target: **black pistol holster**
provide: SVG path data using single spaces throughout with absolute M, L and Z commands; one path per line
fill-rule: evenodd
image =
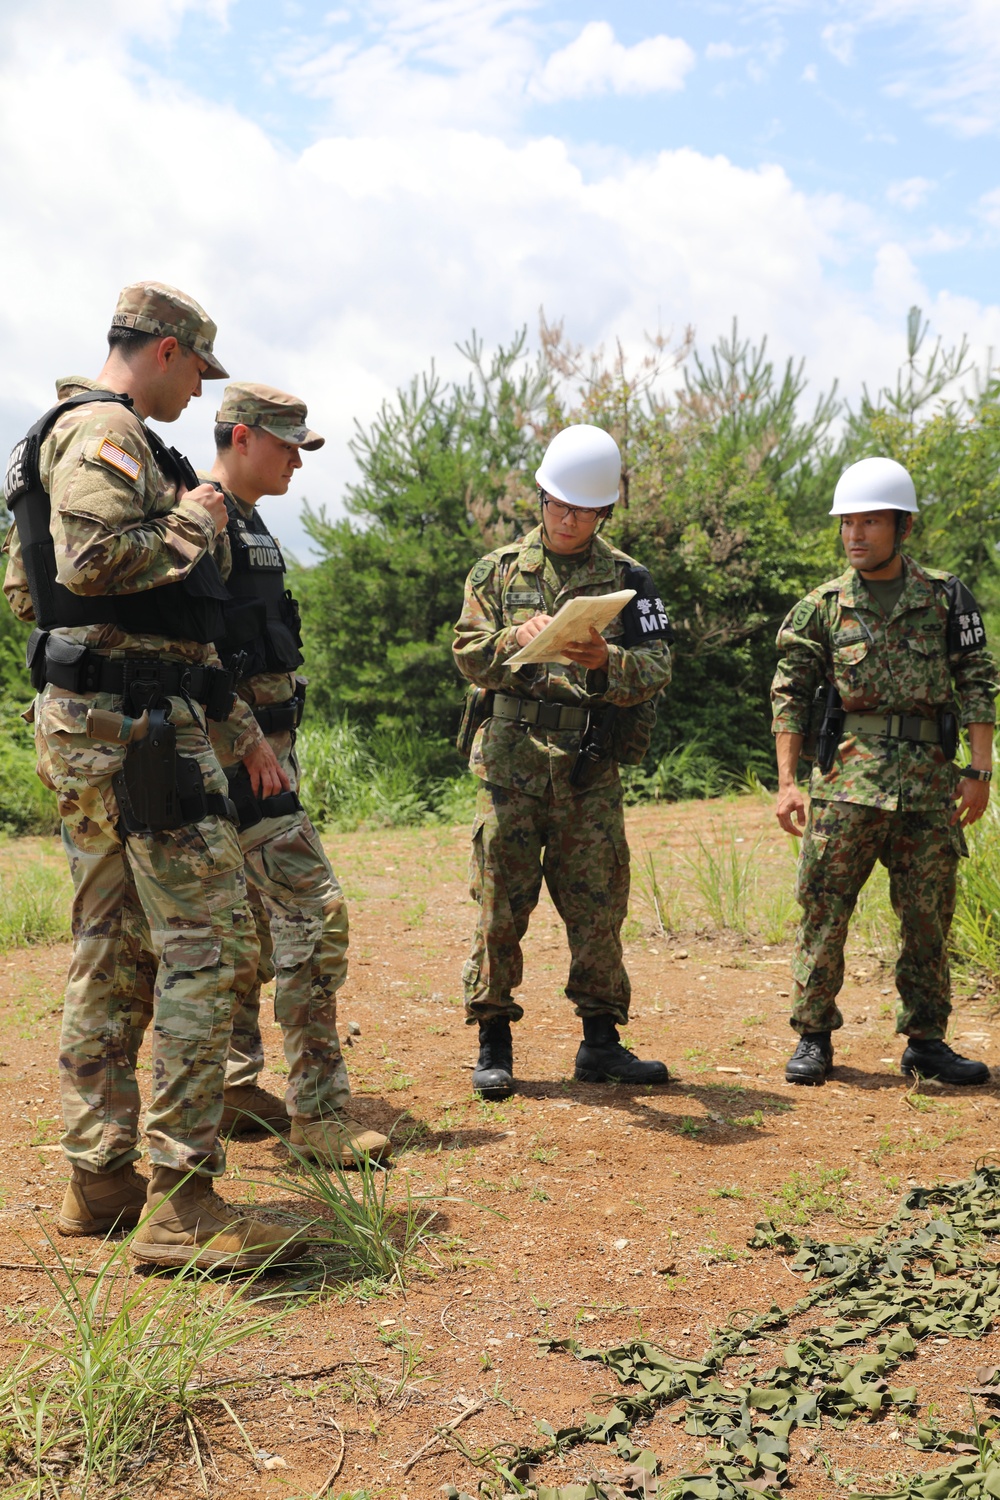
M 469 758 L 478 729 L 493 714 L 493 691 L 473 686 L 467 690 L 460 725 L 456 739 L 456 746 L 460 754 L 465 758 Z
M 226 769 L 231 801 L 235 811 L 238 831 L 243 831 L 268 818 L 282 817 L 300 810 L 302 805 L 296 793 L 290 791 L 282 792 L 266 798 L 259 798 L 253 790 L 249 772 L 241 761 L 237 766 Z
M 823 715 L 816 738 L 816 764 L 824 775 L 832 769 L 839 744 L 843 734 L 845 714 L 841 697 L 835 683 L 831 682 L 827 687 Z
M 126 705 L 130 713 L 149 712 L 149 729 L 145 737 L 129 743 L 122 768 L 111 780 L 126 833 L 147 834 L 168 831 L 217 815 L 235 823 L 236 811 L 229 799 L 222 794 L 205 792 L 202 773 L 196 759 L 177 755 L 176 728 L 169 720 L 170 705 L 154 687 L 152 693 L 142 691 L 142 685 L 137 684 L 138 691 L 126 692 Z
M 570 785 L 583 790 L 597 765 L 608 758 L 611 752 L 612 738 L 619 710 L 614 704 L 593 706 L 589 711 L 587 723 L 582 736 L 579 750 L 569 777 Z

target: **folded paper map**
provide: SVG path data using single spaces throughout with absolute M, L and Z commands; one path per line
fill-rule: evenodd
M 636 590 L 626 589 L 595 597 L 576 597 L 566 602 L 547 626 L 531 641 L 508 660 L 507 665 L 513 667 L 537 663 L 554 662 L 566 665 L 571 661 L 563 653 L 563 647 L 573 642 L 589 642 L 591 625 L 600 633 L 635 595 Z

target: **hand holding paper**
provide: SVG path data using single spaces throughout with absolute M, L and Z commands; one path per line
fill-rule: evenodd
M 635 595 L 635 590 L 627 589 L 596 597 L 577 597 L 569 600 L 539 632 L 508 661 L 508 666 L 515 667 L 535 663 L 556 662 L 567 665 L 574 659 L 564 654 L 564 648 L 574 643 L 592 643 L 591 628 L 599 634 Z

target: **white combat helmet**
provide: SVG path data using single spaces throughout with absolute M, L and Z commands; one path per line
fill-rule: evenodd
M 597 509 L 612 505 L 618 500 L 621 468 L 621 458 L 617 443 L 604 429 L 588 424 L 576 424 L 563 429 L 550 442 L 535 476 L 537 484 L 552 498 L 577 507 Z
M 842 515 L 889 509 L 916 514 L 918 507 L 914 483 L 908 471 L 897 461 L 883 457 L 870 457 L 856 462 L 844 471 L 835 488 L 831 515 Z

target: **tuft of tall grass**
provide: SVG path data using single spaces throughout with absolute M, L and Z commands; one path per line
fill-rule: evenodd
M 322 1165 L 307 1159 L 289 1144 L 293 1172 L 271 1180 L 268 1185 L 302 1200 L 312 1229 L 311 1240 L 324 1263 L 324 1281 L 329 1277 L 341 1282 L 395 1283 L 402 1288 L 410 1272 L 423 1262 L 421 1253 L 436 1212 L 429 1197 L 413 1195 L 406 1180 L 402 1199 L 393 1194 L 393 1174 L 360 1157 L 354 1170 L 347 1171 L 337 1164 Z
M 992 980 L 1000 979 L 1000 807 L 992 799 L 982 819 L 966 832 L 970 858 L 959 860 L 957 904 L 952 929 L 952 947 L 958 961 Z
M 639 899 L 648 908 L 654 932 L 662 937 L 677 931 L 682 921 L 682 903 L 677 881 L 671 868 L 667 873 L 667 885 L 663 884 L 652 851 L 645 848 L 638 859 L 633 861 L 632 872 Z
M 0 873 L 0 953 L 12 948 L 68 941 L 71 935 L 70 920 L 71 885 L 67 874 L 46 864 L 27 864 L 15 872 L 7 871 Z
M 714 828 L 711 843 L 707 843 L 700 834 L 696 835 L 698 856 L 684 855 L 683 860 L 707 916 L 717 930 L 730 930 L 744 936 L 749 929 L 751 907 L 757 891 L 758 877 L 757 852 L 760 840 L 744 852 L 737 847 L 736 836 L 731 828 L 725 834 Z
M 204 1438 L 199 1439 L 198 1408 L 207 1403 L 221 1404 L 253 1453 L 253 1448 L 223 1391 L 232 1381 L 212 1370 L 212 1362 L 241 1340 L 270 1330 L 283 1312 L 278 1308 L 262 1313 L 250 1295 L 253 1277 L 239 1285 L 184 1268 L 170 1279 L 135 1278 L 128 1263 L 131 1235 L 113 1248 L 95 1276 L 85 1276 L 65 1259 L 51 1238 L 47 1245 L 56 1266 L 37 1258 L 54 1296 L 53 1305 L 35 1314 L 20 1336 L 21 1355 L 0 1373 L 0 1409 L 4 1414 L 6 1493 L 13 1500 L 69 1493 L 84 1500 L 94 1487 L 118 1486 L 158 1456 L 175 1452 L 178 1440 L 189 1442 L 203 1478 Z

